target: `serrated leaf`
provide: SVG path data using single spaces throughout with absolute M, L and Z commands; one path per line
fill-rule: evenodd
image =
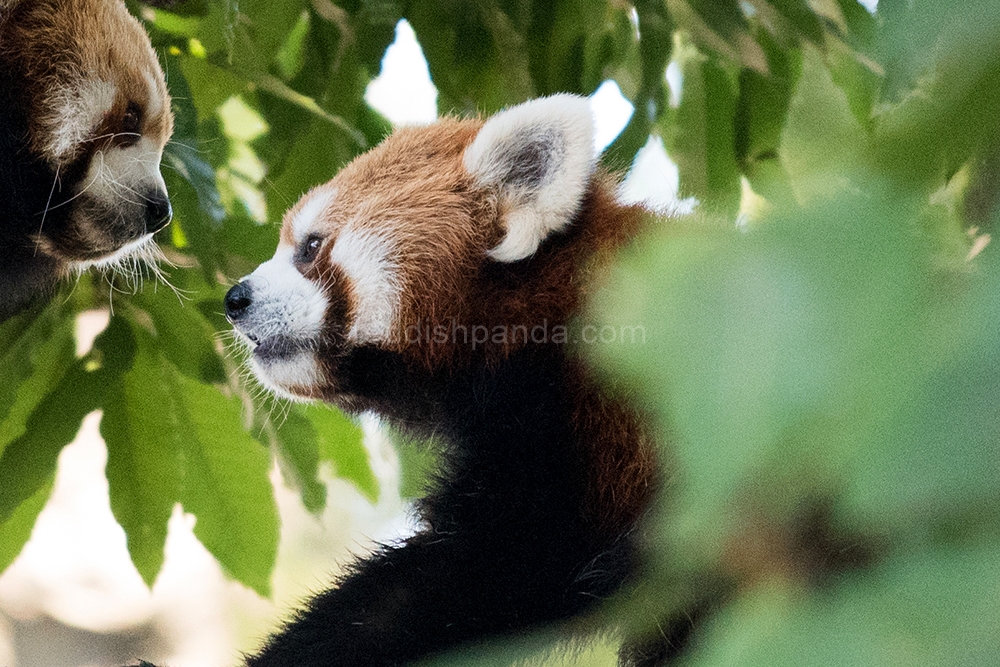
M 17 558 L 30 537 L 36 520 L 38 516 L 44 508 L 52 491 L 52 483 L 42 485 L 31 497 L 22 502 L 5 521 L 0 522 L 0 574 Z
M 194 533 L 231 576 L 264 597 L 270 596 L 270 578 L 277 552 L 279 521 L 269 476 L 271 456 L 243 427 L 240 402 L 234 398 L 226 398 L 214 388 L 177 375 L 178 411 L 190 436 L 181 445 L 183 478 L 180 498 L 183 508 L 197 516 Z
M 105 358 L 103 367 L 95 368 L 94 358 L 78 359 L 56 385 L 37 405 L 27 418 L 24 432 L 7 446 L 0 457 L 0 479 L 4 482 L 0 490 L 0 522 L 5 521 L 13 514 L 19 505 L 34 495 L 54 474 L 58 456 L 63 447 L 74 439 L 85 416 L 101 406 L 108 385 L 121 369 L 122 356 L 128 356 L 128 349 L 127 345 L 118 359 Z M 121 329 L 109 327 L 97 340 L 106 342 L 115 339 Z
M 108 450 L 107 475 L 112 512 L 126 534 L 130 557 L 145 582 L 151 587 L 163 563 L 168 520 L 179 498 L 184 464 L 182 448 L 186 439 L 193 436 L 190 427 L 179 415 L 180 388 L 176 374 L 158 353 L 148 334 L 125 323 L 116 317 L 123 341 L 136 349 L 133 362 L 120 379 L 107 389 L 100 431 Z M 99 348 L 107 349 L 106 341 Z
M 136 351 L 134 362 L 118 383 L 108 389 L 101 428 L 108 450 L 107 474 L 113 513 L 127 535 L 130 556 L 146 583 L 152 585 L 162 565 L 168 518 L 178 503 L 198 517 L 194 532 L 231 575 L 265 596 L 269 591 L 269 578 L 276 552 L 277 517 L 268 476 L 270 462 L 266 452 L 243 429 L 238 400 L 225 397 L 216 389 L 183 376 L 158 350 L 154 337 L 139 328 L 124 329 Z
M 1000 55 L 1000 11 L 995 0 L 980 0 L 958 4 L 927 0 L 911 9 L 890 4 L 887 12 L 894 20 L 887 20 L 880 37 L 881 54 L 888 62 L 902 61 L 909 67 L 919 67 L 899 92 L 899 103 L 885 105 L 878 116 L 874 155 L 876 168 L 903 182 L 938 183 L 954 174 L 960 166 L 981 151 L 994 149 L 1000 132 L 1000 68 L 995 67 Z M 890 68 L 887 76 L 885 97 L 892 99 L 893 72 Z

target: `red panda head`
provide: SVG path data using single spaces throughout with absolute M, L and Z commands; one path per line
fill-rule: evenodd
M 345 406 L 339 366 L 353 351 L 366 346 L 397 353 L 413 365 L 433 369 L 477 359 L 494 359 L 541 336 L 554 336 L 578 308 L 589 257 L 621 230 L 592 219 L 618 209 L 609 178 L 595 172 L 596 156 L 589 103 L 583 98 L 559 94 L 513 107 L 485 121 L 445 119 L 432 126 L 400 130 L 344 168 L 333 180 L 308 192 L 285 216 L 276 254 L 232 289 L 226 299 L 227 314 L 251 350 L 251 368 L 266 387 L 288 398 L 322 398 Z
M 29 238 L 16 243 L 31 243 L 33 253 L 50 257 L 58 274 L 113 263 L 142 249 L 154 233 L 169 222 L 171 211 L 158 163 L 173 128 L 170 101 L 162 71 L 145 31 L 120 0 L 0 0 L 0 69 L 4 89 L 3 131 L 24 136 L 15 156 L 5 155 L 4 169 L 19 172 L 23 190 L 9 194 L 26 200 L 20 208 Z M 15 221 L 3 220 L 8 236 Z M 28 202 L 30 189 L 38 192 Z

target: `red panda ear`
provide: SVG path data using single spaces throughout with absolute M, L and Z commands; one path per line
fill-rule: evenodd
M 488 119 L 464 155 L 464 165 L 482 186 L 498 189 L 507 213 L 504 221 L 506 236 L 489 254 L 493 259 L 503 262 L 519 261 L 533 254 L 548 235 L 569 225 L 579 206 L 594 168 L 596 157 L 593 135 L 593 116 L 586 98 L 565 94 L 560 94 L 527 102 L 504 111 Z

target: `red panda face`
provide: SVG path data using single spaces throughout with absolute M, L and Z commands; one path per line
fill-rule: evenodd
M 153 234 L 169 222 L 171 211 L 159 166 L 162 152 L 172 130 L 170 102 L 163 75 L 146 33 L 119 0 L 8 0 L 0 4 L 0 58 L 18 115 L 28 136 L 24 153 L 34 159 L 33 173 L 43 173 L 48 194 L 43 201 L 33 201 L 26 214 L 33 219 L 31 242 L 36 250 L 51 257 L 60 273 L 78 272 L 94 265 L 110 265 L 144 250 Z
M 516 106 L 488 120 L 444 120 L 430 127 L 400 130 L 343 169 L 333 180 L 310 191 L 286 214 L 276 255 L 229 291 L 226 312 L 250 350 L 250 366 L 263 384 L 281 396 L 299 399 L 322 398 L 349 408 L 358 405 L 342 382 L 341 365 L 356 349 L 368 346 L 392 352 L 431 369 L 454 362 L 453 341 L 439 340 L 442 326 L 461 327 L 564 321 L 576 298 L 559 296 L 571 281 L 572 261 L 558 254 L 538 252 L 546 238 L 570 225 L 582 202 L 595 165 L 591 115 L 586 100 L 562 94 Z M 480 343 L 478 352 L 487 354 L 495 340 Z

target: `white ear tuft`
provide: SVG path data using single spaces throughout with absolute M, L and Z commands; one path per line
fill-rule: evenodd
M 569 225 L 581 202 L 596 161 L 592 112 L 586 98 L 567 94 L 560 94 L 527 102 L 504 111 L 488 119 L 464 155 L 464 165 L 482 186 L 498 188 L 508 212 L 504 221 L 507 232 L 501 243 L 488 253 L 493 259 L 503 262 L 519 261 L 533 254 L 548 235 Z

